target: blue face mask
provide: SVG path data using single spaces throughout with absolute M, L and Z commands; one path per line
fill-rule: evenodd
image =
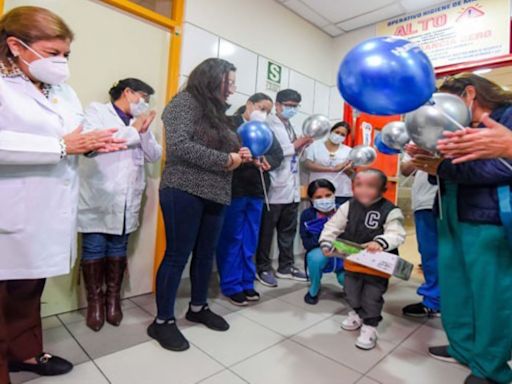
M 317 210 L 323 213 L 327 213 L 332 211 L 336 209 L 335 198 L 334 196 L 326 198 L 318 199 L 313 200 L 313 207 Z
M 298 112 L 298 108 L 296 107 L 294 107 L 284 106 L 282 111 L 281 113 L 282 117 L 289 120 L 290 119 L 294 117 Z

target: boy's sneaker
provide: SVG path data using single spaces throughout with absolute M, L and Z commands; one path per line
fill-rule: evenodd
M 247 301 L 252 301 L 252 302 L 261 300 L 260 299 L 260 294 L 256 291 L 254 289 L 250 289 L 248 290 L 244 290 L 244 295 Z
M 189 343 L 183 335 L 178 328 L 176 324 L 175 319 L 172 319 L 159 325 L 155 320 L 147 329 L 147 333 L 150 337 L 154 339 L 165 349 L 173 351 L 184 351 L 189 349 Z
M 438 310 L 434 310 L 425 306 L 423 303 L 416 303 L 418 304 L 413 304 L 405 306 L 402 310 L 404 316 L 419 318 L 424 318 L 426 317 L 431 318 L 440 317 L 442 313 Z
M 262 284 L 269 287 L 277 287 L 278 285 L 277 281 L 272 272 L 270 271 L 264 271 L 257 274 L 257 280 Z
M 192 311 L 190 308 L 186 314 L 186 319 L 192 322 L 200 323 L 213 330 L 218 331 L 226 331 L 229 329 L 229 325 L 224 319 L 224 318 L 212 312 L 209 308 L 207 304 L 205 304 L 200 311 L 196 312 Z
M 312 305 L 316 305 L 318 303 L 319 299 L 319 294 L 315 295 L 317 296 L 312 296 L 308 291 L 304 298 L 304 301 L 308 304 Z
M 248 304 L 247 298 L 246 297 L 244 293 L 240 292 L 238 293 L 237 293 L 228 297 L 231 304 L 238 306 L 247 306 Z
M 347 318 L 342 322 L 341 327 L 345 330 L 350 331 L 354 331 L 360 328 L 361 328 L 362 324 L 363 324 L 362 320 L 359 316 L 355 311 L 350 311 Z
M 278 278 L 285 279 L 289 279 L 302 282 L 307 282 L 308 280 L 306 273 L 299 270 L 298 268 L 294 267 L 290 267 L 289 270 L 283 272 L 277 271 L 276 273 L 276 277 Z
M 448 350 L 448 346 L 444 345 L 446 346 L 438 346 L 430 347 L 428 350 L 430 356 L 435 359 L 446 362 L 451 363 L 459 363 L 456 359 L 451 356 Z
M 356 341 L 356 347 L 365 350 L 370 350 L 376 347 L 377 339 L 378 336 L 376 328 L 371 326 L 366 325 L 362 325 L 361 329 L 360 334 Z

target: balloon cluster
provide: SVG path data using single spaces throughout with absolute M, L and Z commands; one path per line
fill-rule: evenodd
M 437 141 L 442 138 L 443 131 L 454 131 L 468 125 L 471 120 L 470 112 L 461 98 L 455 95 L 440 93 L 434 93 L 436 88 L 434 71 L 431 62 L 423 51 L 411 41 L 395 37 L 388 36 L 369 39 L 357 45 L 346 55 L 339 68 L 338 77 L 338 87 L 343 98 L 356 109 L 370 114 L 384 116 L 406 114 L 405 122 L 399 121 L 388 123 L 375 138 L 374 145 L 381 152 L 387 154 L 398 154 L 411 140 L 420 147 L 432 152 L 436 151 Z

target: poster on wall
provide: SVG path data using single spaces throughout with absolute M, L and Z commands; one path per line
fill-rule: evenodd
M 453 0 L 448 2 L 382 22 L 377 25 L 377 35 L 393 35 L 403 37 L 416 43 L 424 50 L 436 67 L 489 58 L 510 54 L 510 5 L 509 0 Z

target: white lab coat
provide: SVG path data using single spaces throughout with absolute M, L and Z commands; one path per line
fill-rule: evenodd
M 76 216 L 78 201 L 78 182 L 77 159 L 74 155 L 61 159 L 60 139 L 79 125 L 83 118 L 82 108 L 79 100 L 74 91 L 67 85 L 53 86 L 47 99 L 31 82 L 20 77 L 13 78 L 0 78 L 0 280 L 27 279 L 44 278 L 68 273 L 74 262 L 76 251 Z
M 299 160 L 292 142 L 284 125 L 280 119 L 274 115 L 270 115 L 267 120 L 268 125 L 273 131 L 281 146 L 283 151 L 284 159 L 279 167 L 269 172 L 271 181 L 270 187 L 268 192 L 270 204 L 287 204 L 300 202 L 300 189 Z M 292 172 L 292 168 L 295 168 L 295 172 Z
M 149 129 L 145 134 L 139 134 L 135 128 L 125 125 L 110 102 L 105 104 L 99 103 L 92 103 L 85 111 L 84 131 L 111 128 L 118 128 L 116 136 L 127 140 L 128 150 L 105 154 L 99 154 L 93 158 L 81 157 L 79 161 L 80 179 L 80 192 L 78 222 L 78 231 L 84 233 L 103 233 L 119 235 L 123 234 L 123 223 L 125 227 L 125 233 L 131 233 L 139 227 L 139 214 L 143 192 L 145 187 L 145 174 L 144 165 L 145 161 L 152 162 L 158 161 L 161 157 L 162 149 Z

